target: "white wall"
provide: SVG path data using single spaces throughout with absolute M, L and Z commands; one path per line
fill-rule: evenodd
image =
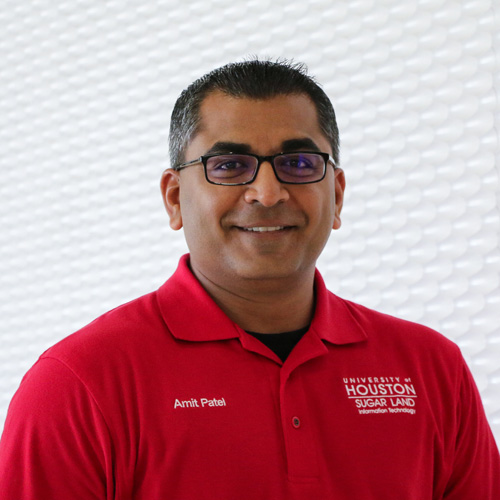
M 192 80 L 212 68 L 253 54 L 286 57 L 305 62 L 330 96 L 337 111 L 342 141 L 341 158 L 348 182 L 342 229 L 334 234 L 319 264 L 330 288 L 341 296 L 433 327 L 460 345 L 475 375 L 495 437 L 500 438 L 500 366 L 499 144 L 499 2 L 495 0 L 318 0 L 314 1 L 254 0 L 155 0 L 3 0 L 0 9 L 0 428 L 4 420 L 8 404 L 23 375 L 44 349 L 114 306 L 158 287 L 171 273 L 185 248 L 182 234 L 169 230 L 158 187 L 161 171 L 168 166 L 167 134 L 171 109 L 178 94 Z

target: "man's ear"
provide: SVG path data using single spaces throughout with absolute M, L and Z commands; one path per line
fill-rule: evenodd
M 160 185 L 164 204 L 170 220 L 170 227 L 175 230 L 179 230 L 183 227 L 180 203 L 180 183 L 179 172 L 172 169 L 167 169 L 163 172 Z
M 344 193 L 346 184 L 344 172 L 341 168 L 335 168 L 335 214 L 334 218 L 333 229 L 339 229 L 341 226 L 341 220 L 340 216 L 343 205 Z

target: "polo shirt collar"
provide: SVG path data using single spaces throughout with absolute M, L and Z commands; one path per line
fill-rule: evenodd
M 179 339 L 193 341 L 213 341 L 240 337 L 239 326 L 232 322 L 217 305 L 201 285 L 189 268 L 189 254 L 185 254 L 181 258 L 175 272 L 157 292 L 158 303 L 163 319 L 173 336 Z
M 314 330 L 317 335 L 322 339 L 337 345 L 347 344 L 365 341 L 367 337 L 366 331 L 356 318 L 355 314 L 355 310 L 349 302 L 342 299 L 328 290 L 321 275 L 317 269 L 315 271 L 315 290 L 316 298 L 315 313 L 311 325 L 310 330 Z
M 215 341 L 241 337 L 243 331 L 240 327 L 228 318 L 204 289 L 189 268 L 189 253 L 181 257 L 177 270 L 167 282 L 158 289 L 157 294 L 158 304 L 163 320 L 174 337 L 182 340 L 195 341 Z M 316 309 L 310 328 L 320 338 L 334 344 L 345 344 L 363 341 L 367 338 L 366 333 L 353 314 L 347 303 L 327 290 L 320 273 L 316 269 L 315 277 Z

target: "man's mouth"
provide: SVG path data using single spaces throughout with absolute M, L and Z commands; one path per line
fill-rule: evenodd
M 256 227 L 244 227 L 240 228 L 245 231 L 258 232 L 269 232 L 280 231 L 288 228 L 286 227 L 288 226 L 260 226 Z

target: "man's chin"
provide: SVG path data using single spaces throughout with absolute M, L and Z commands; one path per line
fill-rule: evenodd
M 233 269 L 234 276 L 242 279 L 249 280 L 268 281 L 286 279 L 291 278 L 299 272 L 300 267 L 293 264 L 290 260 L 286 260 L 282 258 L 271 257 L 265 258 L 259 256 L 251 262 L 239 263 L 234 266 Z

